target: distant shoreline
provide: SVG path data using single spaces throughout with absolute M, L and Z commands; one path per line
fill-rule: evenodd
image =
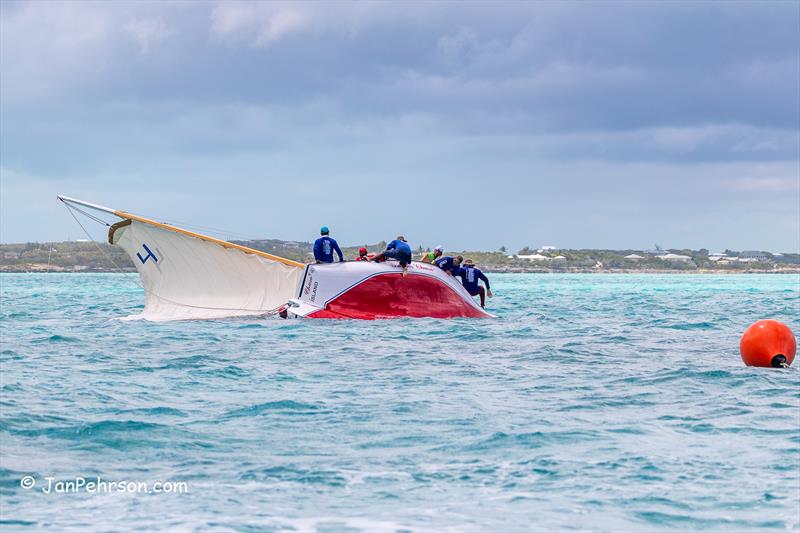
M 514 254 L 502 247 L 496 251 L 445 250 L 444 255 L 459 255 L 471 259 L 483 272 L 495 274 L 501 273 L 580 274 L 598 273 L 613 274 L 680 274 L 689 273 L 718 275 L 729 274 L 800 274 L 800 253 L 739 252 L 725 250 L 724 254 L 714 254 L 705 249 L 697 250 L 653 250 L 649 251 L 586 249 L 533 250 L 526 247 Z M 0 244 L 0 273 L 101 273 L 136 272 L 135 264 L 123 249 L 103 242 L 81 241 Z M 303 263 L 310 263 L 313 259 L 311 242 L 272 240 L 230 241 L 237 244 Z M 358 253 L 358 247 L 344 246 L 342 251 L 345 258 L 354 259 Z M 370 252 L 385 249 L 385 242 L 364 245 Z M 419 258 L 425 250 L 419 246 L 414 256 Z
M 600 275 L 607 274 L 641 274 L 662 275 L 666 274 L 685 275 L 699 274 L 704 275 L 731 275 L 754 274 L 768 274 L 781 275 L 800 274 L 800 267 L 791 267 L 776 269 L 739 269 L 735 270 L 727 269 L 702 269 L 686 270 L 664 269 L 617 269 L 613 268 L 597 269 L 576 269 L 572 268 L 556 269 L 501 267 L 492 267 L 488 266 L 480 269 L 488 274 L 596 274 Z M 117 270 L 113 269 L 99 269 L 95 270 L 89 269 L 77 270 L 53 268 L 48 269 L 28 269 L 0 267 L 0 274 L 134 274 L 138 272 L 135 268 Z
M 487 273 L 530 273 L 553 274 L 677 274 L 681 275 L 688 274 L 723 274 L 727 275 L 750 274 L 800 274 L 800 267 L 791 266 L 777 269 L 698 269 L 688 270 L 666 269 L 637 269 L 615 268 L 593 269 L 594 268 L 578 269 L 573 268 L 555 269 L 534 269 L 494 268 L 488 267 L 480 269 Z

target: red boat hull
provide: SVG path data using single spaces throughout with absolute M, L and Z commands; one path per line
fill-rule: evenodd
M 353 319 L 367 320 L 401 318 L 488 318 L 493 316 L 484 311 L 464 289 L 458 281 L 434 266 L 422 263 L 412 263 L 406 276 L 402 276 L 402 269 L 393 262 L 379 264 L 358 262 L 323 265 L 309 265 L 303 279 L 298 288 L 298 298 L 291 301 L 287 309 L 291 315 L 308 318 Z
M 309 318 L 345 318 L 370 320 L 391 318 L 410 317 L 452 318 L 456 317 L 483 318 L 487 315 L 468 303 L 448 286 L 437 279 L 420 275 L 403 277 L 400 273 L 390 273 L 370 278 L 328 303 L 325 309 L 310 314 Z

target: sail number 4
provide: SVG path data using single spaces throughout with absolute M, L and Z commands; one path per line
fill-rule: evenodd
M 158 262 L 158 259 L 154 253 L 150 249 L 147 245 L 143 243 L 142 245 L 144 250 L 147 254 L 143 257 L 138 251 L 136 255 L 141 262 L 140 263 L 145 264 L 149 258 L 153 258 L 154 262 Z

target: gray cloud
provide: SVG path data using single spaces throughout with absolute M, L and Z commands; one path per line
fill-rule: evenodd
M 362 238 L 363 228 L 340 214 L 364 205 L 380 205 L 394 195 L 409 201 L 404 231 L 429 240 L 447 239 L 464 247 L 530 244 L 530 228 L 563 245 L 649 246 L 656 232 L 662 245 L 797 248 L 800 237 L 798 186 L 800 179 L 800 6 L 795 3 L 465 3 L 183 3 L 3 3 L 0 15 L 0 134 L 3 199 L 2 241 L 48 236 L 48 226 L 32 229 L 29 214 L 57 208 L 41 192 L 72 187 L 135 211 L 134 198 L 164 214 L 255 227 L 276 237 L 302 238 L 296 209 L 279 207 L 274 215 L 287 222 L 267 226 L 214 200 L 224 190 L 234 204 L 246 197 L 297 197 L 317 217 L 334 217 L 359 240 L 377 240 L 396 231 L 397 221 L 390 213 Z M 430 224 L 431 205 L 461 206 L 465 213 L 481 213 L 479 229 L 462 230 L 456 209 L 449 224 Z M 192 204 L 214 206 L 208 213 L 188 212 L 180 192 L 189 190 Z M 15 217 L 23 202 L 42 207 L 25 208 L 26 223 Z M 708 222 L 711 216 L 732 218 L 727 225 Z M 698 235 L 697 227 L 719 229 Z

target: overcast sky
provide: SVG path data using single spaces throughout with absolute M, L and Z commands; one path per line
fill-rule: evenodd
M 404 233 L 412 244 L 464 249 L 553 245 L 566 248 L 723 248 L 797 251 L 800 247 L 800 2 L 575 2 L 453 3 L 43 2 L 2 2 L 0 21 L 0 241 L 80 239 L 81 230 L 54 196 L 60 193 L 169 221 L 183 221 L 256 237 L 310 240 L 324 223 L 343 244 L 373 243 Z

